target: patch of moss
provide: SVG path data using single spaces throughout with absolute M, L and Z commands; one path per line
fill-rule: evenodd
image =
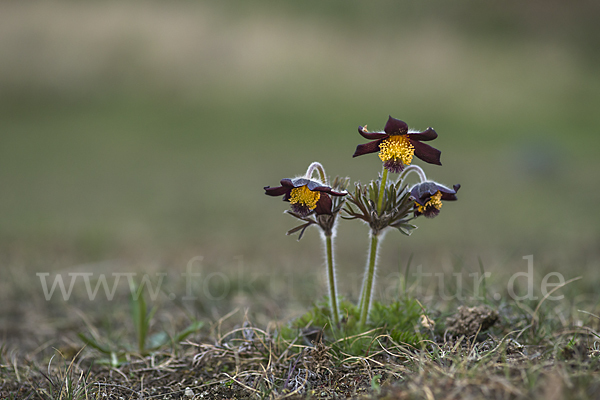
M 404 298 L 389 304 L 385 304 L 375 301 L 369 315 L 369 322 L 364 326 L 359 325 L 360 314 L 359 309 L 356 305 L 344 300 L 339 302 L 341 320 L 339 324 L 334 324 L 331 317 L 328 299 L 318 302 L 309 311 L 286 326 L 281 328 L 280 333 L 283 339 L 291 341 L 298 337 L 306 344 L 311 344 L 322 340 L 325 344 L 331 346 L 334 350 L 357 356 L 365 356 L 376 348 L 376 339 L 382 343 L 391 341 L 414 345 L 422 339 L 419 329 L 419 320 L 423 311 L 416 299 Z

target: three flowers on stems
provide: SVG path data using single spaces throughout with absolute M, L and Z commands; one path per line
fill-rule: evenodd
M 420 132 L 409 131 L 407 123 L 390 116 L 382 132 L 369 132 L 366 126 L 359 126 L 358 133 L 370 142 L 358 145 L 352 157 L 377 153 L 383 165 L 381 174 L 367 185 L 356 182 L 352 192 L 348 192 L 349 178 L 336 178 L 330 181 L 323 166 L 317 162 L 311 163 L 303 177 L 281 179 L 279 187 L 265 187 L 265 194 L 271 196 L 283 196 L 283 200 L 291 205 L 286 212 L 303 223 L 290 230 L 287 234 L 299 233 L 299 240 L 309 226 L 315 225 L 319 228 L 324 245 L 329 296 L 329 309 L 332 325 L 342 324 L 333 249 L 334 231 L 338 216 L 347 220 L 358 219 L 368 225 L 369 249 L 360 297 L 356 307 L 359 327 L 366 328 L 372 311 L 378 252 L 385 232 L 394 228 L 408 237 L 416 227 L 412 222 L 419 217 L 433 218 L 439 214 L 444 201 L 457 200 L 456 194 L 461 185 L 455 185 L 451 188 L 428 179 L 423 169 L 411 163 L 415 157 L 429 164 L 441 165 L 439 150 L 423 142 L 435 140 L 438 135 L 432 127 Z M 406 179 L 411 173 L 417 175 L 419 182 L 409 187 Z M 388 173 L 399 174 L 395 181 L 388 179 Z

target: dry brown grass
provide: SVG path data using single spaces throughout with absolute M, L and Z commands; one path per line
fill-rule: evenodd
M 361 356 L 351 355 L 335 349 L 332 342 L 308 344 L 301 335 L 287 342 L 278 335 L 278 324 L 271 324 L 264 329 L 252 325 L 247 313 L 236 310 L 213 323 L 209 328 L 171 349 L 165 348 L 145 357 L 130 353 L 126 362 L 119 366 L 101 365 L 102 355 L 75 342 L 72 349 L 36 351 L 25 354 L 3 347 L 1 352 L 0 391 L 2 398 L 58 399 L 132 399 L 145 398 L 149 399 L 342 398 L 417 399 L 457 399 L 596 398 L 600 393 L 600 350 L 598 346 L 597 317 L 591 315 L 584 326 L 558 329 L 553 311 L 545 312 L 543 329 L 531 330 L 531 320 L 522 322 L 519 330 L 510 329 L 518 310 L 514 308 L 500 309 L 501 323 L 488 332 L 468 337 L 431 332 L 430 338 L 414 346 L 394 342 L 384 335 L 375 338 L 368 353 Z

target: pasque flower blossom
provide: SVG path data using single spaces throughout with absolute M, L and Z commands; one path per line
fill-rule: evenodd
M 387 170 L 391 172 L 397 173 L 401 172 L 406 165 L 410 165 L 414 156 L 428 163 L 441 165 L 440 159 L 441 151 L 421 142 L 433 140 L 438 136 L 433 128 L 429 128 L 422 132 L 409 132 L 407 123 L 389 116 L 383 132 L 368 132 L 366 127 L 359 126 L 358 131 L 365 138 L 373 141 L 363 144 L 358 145 L 353 157 L 371 153 L 379 152 L 379 156 Z
M 268 186 L 264 188 L 266 195 L 275 196 L 279 196 L 283 195 L 283 200 L 290 202 L 292 211 L 302 216 L 308 215 L 313 211 L 318 215 L 326 214 L 328 215 L 332 214 L 332 201 L 330 195 L 337 196 L 343 196 L 347 194 L 346 192 L 336 192 L 330 187 L 318 181 L 302 177 L 293 179 L 287 178 L 280 180 L 281 186 L 271 188 Z
M 415 202 L 414 209 L 414 213 L 415 217 L 422 215 L 428 218 L 432 218 L 438 215 L 442 206 L 442 200 L 447 201 L 457 200 L 456 194 L 462 185 L 458 184 L 453 186 L 453 189 L 448 188 L 435 182 L 430 181 L 426 181 L 413 186 L 410 191 L 411 195 Z

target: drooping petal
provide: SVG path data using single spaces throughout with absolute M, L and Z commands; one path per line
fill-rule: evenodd
M 296 178 L 294 179 L 290 179 L 290 184 L 291 182 L 292 187 L 297 188 L 303 186 L 308 186 L 309 189 L 312 190 L 312 187 L 319 186 L 320 184 L 316 182 L 306 178 Z M 281 183 L 283 184 L 283 180 Z
M 390 135 L 384 132 L 368 132 L 364 127 L 360 126 L 359 126 L 358 130 L 361 135 L 365 138 L 371 140 L 376 140 L 386 138 Z
M 436 139 L 438 135 L 433 128 L 429 127 L 425 131 L 421 132 L 410 132 L 406 135 L 412 140 L 424 141 L 428 141 Z
M 374 141 L 367 143 L 358 145 L 356 148 L 355 152 L 352 157 L 355 157 L 366 154 L 378 152 L 380 150 L 379 148 L 379 144 L 385 139 L 381 139 L 379 140 Z
M 438 191 L 440 186 L 431 181 L 427 181 L 413 186 L 410 191 L 413 198 L 418 202 L 422 203 L 423 199 L 431 196 Z
M 306 185 L 309 190 L 322 192 L 337 196 L 343 196 L 347 194 L 347 192 L 339 192 L 333 191 L 331 187 L 323 184 L 317 181 L 311 180 L 304 178 L 298 178 L 293 181 L 296 188 L 297 187 Z
M 432 181 L 427 181 L 416 185 L 412 187 L 410 191 L 412 196 L 419 204 L 424 205 L 428 201 L 431 196 L 435 195 L 438 191 L 441 192 L 442 197 L 440 198 L 443 200 L 457 200 L 456 193 L 460 187 L 460 184 L 454 185 L 453 189 L 449 188 L 445 186 Z
M 290 188 L 288 187 L 283 186 L 275 187 L 272 188 L 268 186 L 264 187 L 265 193 L 266 195 L 273 196 L 279 196 L 283 195 L 287 192 L 289 192 Z
M 332 215 L 332 201 L 330 195 L 339 196 L 343 196 L 348 194 L 346 191 L 338 192 L 318 181 L 303 177 L 293 178 L 285 178 L 280 181 L 281 186 L 277 187 L 264 187 L 265 194 L 272 196 L 279 196 L 283 195 L 283 201 L 290 202 L 290 207 L 292 212 L 302 217 L 306 217 L 314 211 L 317 215 L 322 214 Z
M 403 121 L 394 118 L 390 116 L 385 126 L 384 131 L 389 135 L 402 135 L 408 133 L 408 125 Z
M 331 188 L 327 186 L 318 186 L 320 187 L 316 187 L 313 189 L 312 190 L 321 192 L 336 196 L 344 196 L 348 194 L 347 192 L 337 192 L 335 191 Z
M 429 145 L 416 140 L 409 139 L 411 143 L 414 147 L 414 154 L 420 159 L 428 163 L 438 165 L 442 165 L 440 160 L 441 152 L 440 150 L 436 149 Z
M 453 189 L 442 187 L 439 189 L 442 194 L 441 200 L 457 200 L 456 192 L 460 189 L 461 185 L 459 184 L 455 184 L 457 185 L 453 185 Z
M 297 187 L 294 184 L 293 180 L 289 178 L 285 178 L 280 181 L 280 185 L 291 188 Z
M 317 215 L 326 214 L 330 215 L 331 213 L 332 215 L 332 201 L 330 197 L 326 194 L 322 194 L 319 199 L 317 203 L 315 211 Z
M 326 186 L 319 182 L 311 180 L 306 180 L 305 178 L 306 183 L 303 184 L 306 185 L 308 189 L 312 191 L 316 191 L 320 189 L 321 188 L 328 188 L 330 187 Z

